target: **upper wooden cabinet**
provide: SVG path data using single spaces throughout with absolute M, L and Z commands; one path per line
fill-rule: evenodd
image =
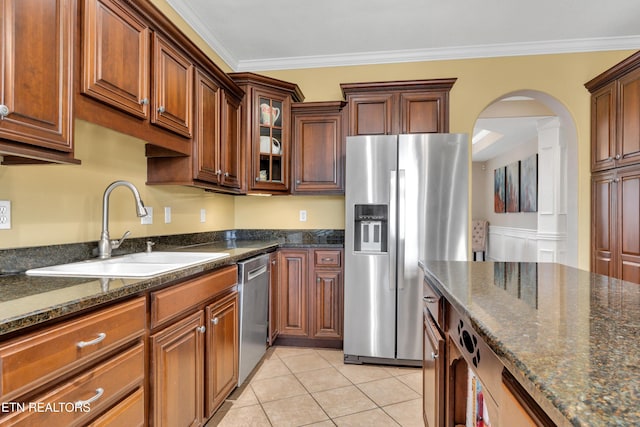
M 154 96 L 151 100 L 152 109 L 151 119 L 152 123 L 179 134 L 188 138 L 192 137 L 193 83 L 193 73 L 194 65 L 186 55 L 160 35 L 154 32 L 153 43 L 154 48 L 153 63 L 153 78 L 152 83 Z
M 125 2 L 113 0 L 80 0 L 82 24 L 78 29 L 76 72 L 75 117 L 142 139 L 153 147 L 147 150 L 148 157 L 191 156 L 199 136 L 196 122 L 199 112 L 198 85 L 196 70 L 200 70 L 220 89 L 239 99 L 243 96 L 240 88 L 151 3 L 145 0 L 130 0 Z M 218 121 L 216 131 L 221 131 Z
M 72 81 L 72 71 L 76 4 L 75 0 L 5 0 L 0 3 L 0 41 L 3 48 L 3 56 L 0 67 L 0 155 L 4 156 L 3 164 L 51 162 L 58 163 L 80 163 L 73 156 Z
M 599 171 L 632 164 L 640 163 L 640 51 L 585 84 L 586 88 L 591 92 L 591 165 L 592 171 Z
M 243 139 L 247 148 L 247 175 L 248 191 L 279 194 L 290 192 L 289 178 L 290 174 L 291 142 L 291 102 L 302 102 L 303 96 L 297 85 L 279 80 L 251 73 L 231 73 L 230 77 L 244 90 Z
M 224 192 L 239 193 L 244 191 L 244 159 L 245 153 L 241 136 L 241 115 L 242 111 L 241 100 L 221 88 L 216 81 L 201 70 L 195 70 L 195 113 L 193 143 L 191 155 L 187 157 L 167 156 L 165 152 L 147 144 L 147 184 L 169 184 L 186 185 Z
M 121 3 L 111 0 L 84 0 L 83 65 L 82 88 L 83 93 L 134 116 L 145 119 L 149 119 L 149 101 L 150 29 L 144 21 Z
M 344 101 L 334 102 L 294 103 L 292 107 L 293 134 L 292 161 L 293 176 L 292 183 L 292 194 L 344 194 L 344 148 L 346 133 Z
M 367 83 L 353 83 L 341 84 L 342 91 L 348 104 L 349 116 L 349 135 L 376 135 L 410 133 L 437 133 L 448 132 L 449 126 L 448 120 L 449 112 L 449 91 L 457 79 L 437 79 L 431 80 Z

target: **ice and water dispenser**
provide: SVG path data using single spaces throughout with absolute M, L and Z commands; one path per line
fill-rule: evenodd
M 388 206 L 375 204 L 356 204 L 354 208 L 355 209 L 354 216 L 354 248 L 355 252 L 382 253 L 387 253 L 388 211 Z

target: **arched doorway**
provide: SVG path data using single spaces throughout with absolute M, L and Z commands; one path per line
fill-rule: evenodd
M 489 260 L 557 262 L 576 267 L 578 262 L 578 191 L 577 134 L 574 122 L 567 109 L 555 98 L 545 93 L 531 90 L 523 90 L 506 94 L 490 103 L 477 118 L 473 133 L 472 172 L 472 216 L 490 220 L 488 256 Z M 517 211 L 496 213 L 493 205 L 495 170 L 503 168 L 513 176 L 514 169 L 537 154 L 537 195 L 535 212 L 523 212 Z

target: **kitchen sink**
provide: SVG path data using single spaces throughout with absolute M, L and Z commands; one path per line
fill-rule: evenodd
M 228 257 L 228 253 L 218 252 L 214 253 L 192 252 L 143 252 L 105 259 L 84 261 L 32 269 L 26 271 L 26 275 L 41 276 L 62 276 L 128 278 L 151 277 L 188 267 Z

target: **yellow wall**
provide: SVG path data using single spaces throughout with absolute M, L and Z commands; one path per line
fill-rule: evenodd
M 48 165 L 0 167 L 0 200 L 12 200 L 13 226 L 11 230 L 0 230 L 0 249 L 98 240 L 101 226 L 102 194 L 108 183 L 118 179 L 129 179 L 140 189 L 144 202 L 155 209 L 153 225 L 141 225 L 134 213 L 132 196 L 126 188 L 117 189 L 112 195 L 111 220 L 112 237 L 118 237 L 128 228 L 135 237 L 242 228 L 344 228 L 344 201 L 340 196 L 316 196 L 236 197 L 207 193 L 201 190 L 174 186 L 146 186 L 144 142 L 82 121 L 76 121 L 75 140 L 77 157 L 83 161 L 81 166 Z M 518 90 L 535 90 L 547 93 L 559 100 L 571 113 L 576 123 L 579 145 L 579 267 L 589 268 L 589 95 L 582 84 L 634 52 L 627 51 L 443 61 L 280 71 L 262 73 L 278 78 L 297 83 L 308 101 L 335 100 L 341 98 L 339 83 L 373 81 L 458 77 L 451 93 L 450 131 L 471 133 L 476 119 L 482 110 L 496 99 L 507 93 Z M 164 0 L 152 1 L 173 20 L 225 70 L 230 70 L 171 10 Z M 164 206 L 171 206 L 173 211 L 172 224 L 164 225 L 162 211 Z M 308 222 L 298 222 L 299 209 L 308 211 Z M 201 208 L 207 209 L 207 222 L 200 223 Z

